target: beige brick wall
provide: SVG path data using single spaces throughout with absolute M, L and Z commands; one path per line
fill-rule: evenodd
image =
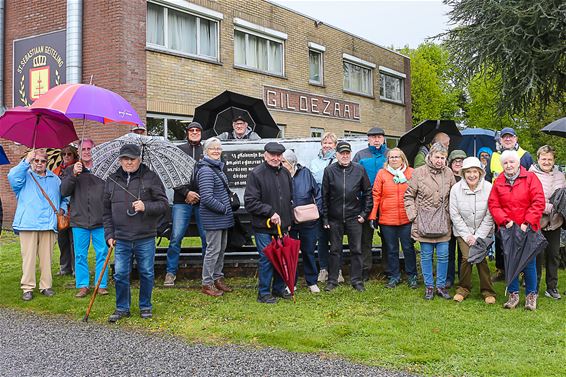
M 194 108 L 224 91 L 229 90 L 256 97 L 263 98 L 263 86 L 267 85 L 335 98 L 360 104 L 361 121 L 356 122 L 277 111 L 270 111 L 276 122 L 287 125 L 286 136 L 293 137 L 308 136 L 311 127 L 318 127 L 342 135 L 344 130 L 363 132 L 376 125 L 384 128 L 389 135 L 401 135 L 410 124 L 410 84 L 405 87 L 406 106 L 386 102 L 379 99 L 379 72 L 377 68 L 373 70 L 373 98 L 343 92 L 343 52 L 352 55 L 379 66 L 383 66 L 405 73 L 409 72 L 409 60 L 398 54 L 324 24 L 316 26 L 314 20 L 262 0 L 241 1 L 235 0 L 212 1 L 204 0 L 193 0 L 194 3 L 222 13 L 224 18 L 220 23 L 220 65 L 154 51 L 147 51 L 147 111 L 167 113 L 189 116 L 194 115 Z M 284 48 L 285 58 L 284 65 L 285 77 L 277 77 L 245 70 L 234 67 L 234 17 L 265 27 L 285 33 L 289 35 Z M 324 56 L 324 87 L 309 85 L 308 41 L 327 47 Z

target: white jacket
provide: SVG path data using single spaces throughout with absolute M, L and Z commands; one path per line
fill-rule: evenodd
M 493 234 L 494 222 L 488 208 L 488 199 L 492 187 L 491 183 L 481 179 L 476 189 L 472 191 L 465 180 L 466 179 L 462 179 L 451 188 L 449 205 L 450 209 L 450 215 L 453 226 L 453 232 L 455 236 L 459 236 L 465 239 L 468 235 L 473 235 L 477 238 L 486 238 Z

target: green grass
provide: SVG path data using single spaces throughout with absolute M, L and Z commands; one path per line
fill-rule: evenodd
M 521 309 L 510 311 L 502 309 L 504 287 L 502 283 L 495 284 L 499 302 L 493 306 L 486 306 L 480 298 L 476 277 L 472 296 L 461 304 L 437 299 L 429 303 L 422 299 L 423 289 L 411 290 L 404 285 L 392 290 L 384 289 L 382 280 L 369 282 L 366 293 L 358 294 L 346 285 L 329 294 L 310 295 L 302 285 L 297 294 L 297 302 L 280 302 L 276 305 L 256 304 L 256 280 L 252 278 L 231 278 L 227 280 L 236 291 L 217 300 L 199 293 L 200 280 L 180 282 L 189 288 L 169 289 L 161 288 L 163 276 L 159 276 L 154 293 L 154 319 L 143 322 L 137 315 L 137 288 L 133 291 L 132 318 L 124 320 L 118 326 L 176 335 L 191 341 L 212 344 L 238 344 L 256 347 L 270 346 L 292 351 L 312 353 L 326 357 L 342 357 L 354 362 L 434 376 L 563 376 L 566 359 L 566 299 L 555 301 L 541 296 L 538 311 L 530 312 Z M 54 277 L 54 288 L 57 293 L 52 299 L 36 294 L 31 302 L 22 302 L 19 286 L 21 263 L 18 238 L 4 235 L 0 243 L 0 306 L 32 312 L 66 316 L 70 321 L 81 321 L 89 301 L 75 299 L 74 279 L 70 277 Z M 104 323 L 114 308 L 114 292 L 112 288 L 110 296 L 98 296 L 89 321 Z M 560 284 L 563 290 L 566 285 L 566 273 L 560 271 Z M 58 266 L 58 250 L 54 254 L 54 273 Z

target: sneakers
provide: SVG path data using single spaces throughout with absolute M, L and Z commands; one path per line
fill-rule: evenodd
M 505 281 L 505 275 L 504 270 L 500 269 L 496 269 L 498 270 L 492 275 L 491 280 L 493 282 Z
M 508 301 L 503 305 L 504 308 L 509 309 L 514 309 L 518 306 L 519 302 L 519 296 L 518 292 L 512 292 L 514 293 L 509 293 Z
M 55 295 L 55 291 L 53 289 L 49 288 L 48 288 L 40 291 L 41 294 L 47 297 L 51 297 Z
M 123 318 L 129 318 L 130 316 L 130 312 L 128 311 L 122 311 L 116 310 L 114 313 L 109 316 L 108 321 L 110 323 L 114 323 Z
M 556 288 L 552 289 L 547 289 L 545 292 L 545 296 L 557 300 L 561 299 L 561 295 L 560 294 Z
M 320 293 L 320 289 L 317 284 L 312 285 L 308 286 L 309 291 L 312 293 Z
M 109 293 L 109 291 L 105 288 L 99 288 L 97 292 L 98 295 L 108 295 Z
M 434 298 L 434 289 L 432 286 L 428 286 L 425 288 L 425 292 L 424 299 L 427 300 L 433 300 Z
M 167 272 L 165 277 L 164 284 L 162 284 L 166 287 L 172 287 L 175 285 L 176 275 L 175 275 L 171 273 Z
M 321 269 L 319 273 L 317 281 L 320 282 L 326 282 L 328 279 L 328 273 L 327 269 Z
M 292 298 L 292 294 L 291 296 L 290 292 L 284 291 L 280 292 L 273 292 L 272 294 L 274 297 L 278 297 L 287 300 L 291 300 Z
M 485 296 L 484 302 L 487 304 L 495 304 L 496 300 L 497 299 L 493 296 L 487 296 L 486 298 Z
M 223 278 L 220 278 L 214 281 L 214 286 L 219 290 L 225 292 L 232 292 L 233 290 L 231 287 L 226 284 Z
M 448 289 L 444 288 L 437 288 L 436 291 L 436 295 L 437 295 L 447 300 L 453 299 L 452 298 L 452 297 L 448 291 Z
M 213 284 L 209 284 L 211 285 L 202 285 L 201 291 L 202 293 L 213 297 L 217 297 L 222 296 L 224 292 L 221 290 L 217 289 L 217 287 Z
M 385 286 L 386 288 L 390 288 L 391 289 L 396 287 L 400 282 L 400 281 L 394 278 L 390 278 L 388 282 Z
M 151 319 L 152 317 L 152 310 L 150 309 L 142 309 L 144 310 L 140 310 L 140 317 L 143 319 Z
M 526 297 L 525 308 L 526 310 L 530 310 L 532 311 L 536 310 L 537 305 L 537 301 L 538 295 L 535 293 L 529 293 Z
M 458 293 L 459 294 L 454 295 L 453 300 L 459 303 L 463 301 L 464 301 L 465 297 L 462 295 Z
M 345 281 L 345 280 L 342 274 L 342 270 L 339 270 L 339 272 L 337 280 L 338 283 L 344 283 Z
M 24 292 L 22 296 L 22 300 L 27 301 L 28 301 L 32 300 L 33 296 L 33 295 L 32 291 L 26 291 L 28 292 Z
M 90 290 L 88 287 L 81 287 L 77 293 L 76 293 L 75 297 L 78 298 L 83 298 L 87 296 L 89 294 Z
M 269 304 L 273 304 L 277 303 L 277 300 L 273 295 L 269 294 L 265 294 L 267 295 L 259 296 L 258 294 L 257 302 L 260 303 Z
M 418 287 L 418 283 L 417 276 L 412 276 L 408 277 L 407 283 L 410 289 L 415 289 Z

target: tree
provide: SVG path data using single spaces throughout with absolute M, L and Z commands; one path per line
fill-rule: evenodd
M 565 104 L 566 82 L 566 3 L 562 0 L 444 0 L 452 9 L 449 13 L 450 21 L 455 27 L 443 36 L 453 64 L 457 67 L 461 80 L 470 80 L 478 75 L 485 75 L 491 79 L 499 78 L 497 88 L 499 95 L 498 109 L 501 114 L 526 112 L 535 104 L 542 110 L 551 103 Z
M 498 105 L 500 98 L 497 88 L 500 83 L 500 78 L 496 77 L 491 79 L 485 76 L 476 75 L 466 86 L 467 97 L 465 107 L 465 122 L 468 127 L 482 128 L 486 129 L 497 130 L 507 127 L 513 127 L 513 118 L 508 114 L 500 114 L 498 111 Z

